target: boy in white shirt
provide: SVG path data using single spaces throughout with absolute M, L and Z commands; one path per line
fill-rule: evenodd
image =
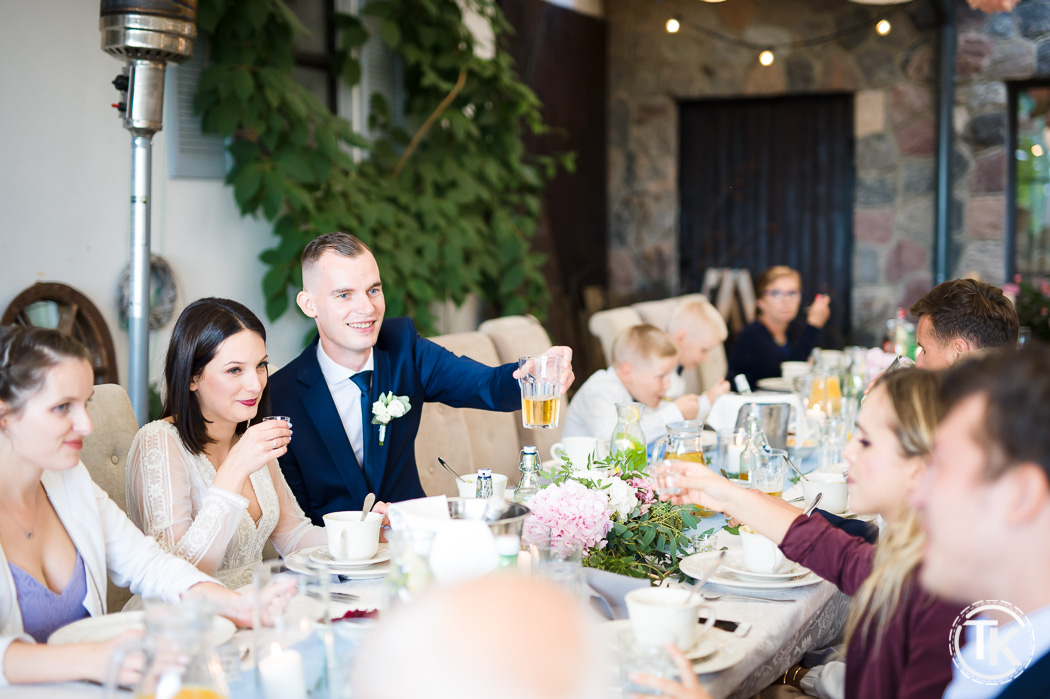
M 697 368 L 707 360 L 710 351 L 724 342 L 727 336 L 727 329 L 718 312 L 711 304 L 703 300 L 694 300 L 681 303 L 675 309 L 668 324 L 668 333 L 678 351 L 678 365 L 685 369 Z M 700 399 L 699 418 L 705 418 L 715 400 L 730 391 L 730 383 L 724 379 L 719 379 Z M 676 398 L 686 393 L 686 382 L 677 371 L 671 377 L 671 386 L 667 393 L 667 397 Z
M 697 419 L 701 396 L 691 393 L 673 400 L 665 399 L 678 365 L 678 351 L 668 335 L 651 324 L 641 324 L 626 329 L 617 336 L 612 347 L 612 366 L 594 373 L 581 387 L 568 406 L 562 436 L 589 436 L 608 442 L 617 423 L 616 403 L 634 402 L 642 403 L 640 424 L 648 444 L 666 434 L 666 423 Z

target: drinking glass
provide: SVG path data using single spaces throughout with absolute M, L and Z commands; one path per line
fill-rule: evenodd
M 552 429 L 557 427 L 559 423 L 561 403 L 560 396 L 561 357 L 549 355 L 532 355 L 519 357 L 518 364 L 520 375 L 519 382 L 522 400 L 522 427 L 533 429 Z
M 573 595 L 581 595 L 584 587 L 582 576 L 582 570 L 583 548 L 580 542 L 568 540 L 553 540 L 545 545 L 540 543 L 535 546 L 537 555 L 532 561 L 532 570 L 535 577 L 547 580 L 561 586 L 569 593 Z
M 782 497 L 785 479 L 787 475 L 787 467 L 786 463 L 787 453 L 782 450 L 771 450 L 759 455 L 758 465 L 752 469 L 750 476 L 750 488 L 764 492 L 775 497 Z
M 840 417 L 828 418 L 821 427 L 818 455 L 819 470 L 824 471 L 829 470 L 842 462 L 847 433 L 846 420 Z
M 677 671 L 671 658 L 663 645 L 649 645 L 638 642 L 633 631 L 625 629 L 618 638 L 619 661 L 621 676 L 621 686 L 624 697 L 639 695 L 654 695 L 659 696 L 663 694 L 658 690 L 632 682 L 630 676 L 635 673 L 648 675 L 663 679 L 677 679 Z
M 743 430 L 735 430 L 731 428 L 718 430 L 718 460 L 719 468 L 723 470 L 729 478 L 739 478 L 740 472 L 740 458 L 747 440 L 747 433 Z
M 429 562 L 435 536 L 434 532 L 422 530 L 387 531 L 390 556 L 390 569 L 386 579 L 386 600 L 388 609 L 398 604 L 409 602 L 419 595 L 433 580 L 433 572 Z
M 794 393 L 798 395 L 805 409 L 813 407 L 811 401 L 814 379 L 812 373 L 793 377 L 792 381 Z

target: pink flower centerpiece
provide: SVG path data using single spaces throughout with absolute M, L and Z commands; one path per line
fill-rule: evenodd
M 531 498 L 528 503 L 533 520 L 551 528 L 551 545 L 572 541 L 581 543 L 585 550 L 604 545 L 606 535 L 612 527 L 612 522 L 607 512 L 607 498 L 599 491 L 590 489 L 576 481 L 570 480 L 560 484 L 553 484 L 544 488 Z

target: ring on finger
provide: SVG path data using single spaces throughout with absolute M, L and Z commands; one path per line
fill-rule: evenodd
M 276 450 L 278 448 L 276 440 L 273 440 L 272 443 L 272 450 Z

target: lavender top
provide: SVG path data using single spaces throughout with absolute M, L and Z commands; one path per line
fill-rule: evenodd
M 13 563 L 9 563 L 17 594 L 17 601 L 21 612 L 24 631 L 39 643 L 45 643 L 50 635 L 57 629 L 89 616 L 83 602 L 87 593 L 87 586 L 84 561 L 77 550 L 75 566 L 71 579 L 63 591 L 57 594 Z

